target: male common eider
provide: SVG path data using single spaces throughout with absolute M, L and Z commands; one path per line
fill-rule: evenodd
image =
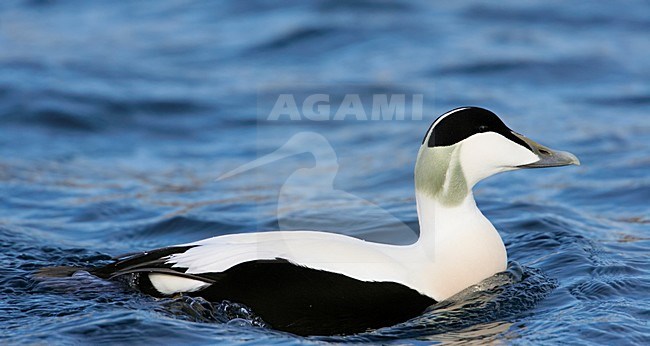
M 167 297 L 179 294 L 202 297 L 208 301 L 219 302 L 225 300 L 245 304 L 273 328 L 301 335 L 326 335 L 355 333 L 396 324 L 417 316 L 433 304 L 448 298 L 464 289 L 506 269 L 507 253 L 501 238 L 494 227 L 476 206 L 471 189 L 477 182 L 496 173 L 523 168 L 549 167 L 580 164 L 572 153 L 553 150 L 509 129 L 494 113 L 478 107 L 462 107 L 445 113 L 432 124 L 425 136 L 418 154 L 415 170 L 416 201 L 420 227 L 420 238 L 412 245 L 400 246 L 369 242 L 339 234 L 311 231 L 285 231 L 223 235 L 195 242 L 123 256 L 106 266 L 87 270 L 104 279 L 126 279 L 142 292 L 158 297 Z

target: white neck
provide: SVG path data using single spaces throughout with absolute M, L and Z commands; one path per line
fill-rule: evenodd
M 489 223 L 477 207 L 471 191 L 460 204 L 453 206 L 445 206 L 437 200 L 425 193 L 416 191 L 416 198 L 418 218 L 420 229 L 420 235 L 417 243 L 423 246 L 434 247 L 437 239 L 450 237 L 461 232 L 465 232 L 465 228 L 474 229 L 478 226 L 485 226 L 485 222 Z
M 432 176 L 427 158 L 422 156 L 422 151 L 416 169 L 416 195 L 417 209 L 420 227 L 420 236 L 413 249 L 426 258 L 426 268 L 421 268 L 426 274 L 421 285 L 429 286 L 428 291 L 433 293 L 435 298 L 439 300 L 445 299 L 467 287 L 506 269 L 507 256 L 504 245 L 497 231 L 477 207 L 471 190 L 472 182 L 467 182 L 462 171 L 454 162 L 454 154 L 450 151 L 448 164 L 441 177 Z M 430 184 L 440 184 L 437 187 Z
M 507 259 L 506 250 L 501 238 L 495 228 L 476 206 L 473 196 L 470 192 L 464 200 L 456 206 L 450 207 L 445 206 L 426 194 L 416 192 L 417 208 L 420 226 L 420 236 L 413 249 L 426 258 L 423 272 L 427 274 L 423 279 L 427 281 L 420 284 L 429 287 L 428 291 L 432 293 L 437 300 L 443 300 L 459 292 L 464 289 L 506 269 Z

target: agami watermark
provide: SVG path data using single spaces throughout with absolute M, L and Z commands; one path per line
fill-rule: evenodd
M 394 94 L 382 93 L 363 95 L 353 93 L 347 94 L 338 102 L 331 100 L 330 94 L 320 93 L 299 96 L 289 93 L 283 93 L 278 95 L 266 119 L 270 121 L 288 120 L 295 121 L 303 120 L 312 121 L 341 121 L 345 120 L 368 121 L 422 120 L 424 99 L 422 94 Z

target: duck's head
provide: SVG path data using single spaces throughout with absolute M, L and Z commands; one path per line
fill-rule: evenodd
M 450 111 L 440 116 L 431 126 L 425 136 L 417 158 L 415 174 L 416 191 L 424 193 L 448 205 L 458 204 L 465 198 L 477 182 L 494 174 L 515 169 L 552 167 L 581 164 L 576 156 L 568 152 L 554 150 L 544 146 L 508 128 L 500 118 L 489 110 L 477 107 L 462 107 Z

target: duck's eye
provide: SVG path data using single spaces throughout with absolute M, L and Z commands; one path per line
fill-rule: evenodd
M 489 128 L 488 127 L 487 125 L 482 125 L 478 127 L 478 131 L 481 132 L 487 132 Z

